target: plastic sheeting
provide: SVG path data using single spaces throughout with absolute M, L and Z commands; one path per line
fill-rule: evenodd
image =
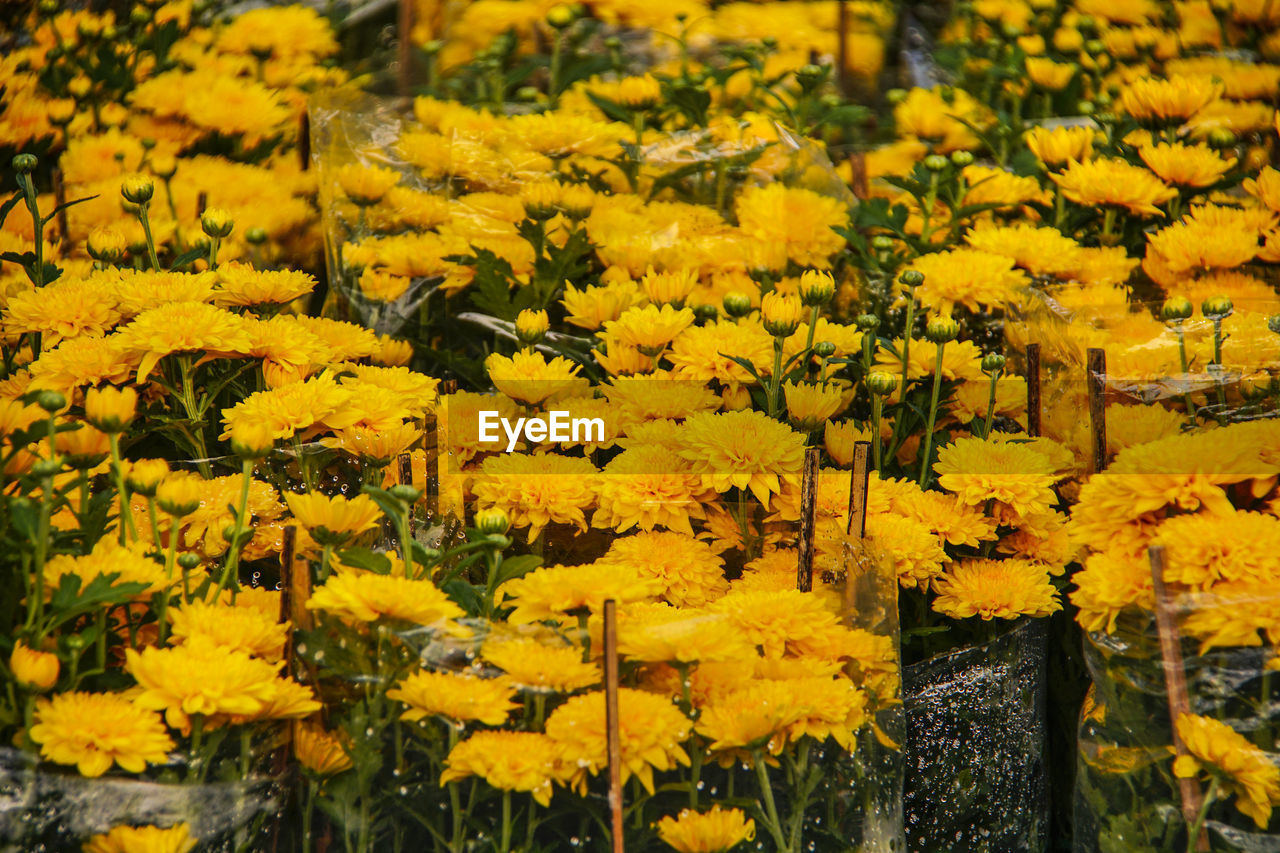
M 92 779 L 39 765 L 32 755 L 11 749 L 0 749 L 0 853 L 78 851 L 89 837 L 121 825 L 152 825 L 168 827 L 185 821 L 200 853 L 266 848 L 271 831 L 271 819 L 280 813 L 284 799 L 278 780 L 253 775 L 246 781 L 183 784 L 106 776 Z
M 1180 787 L 1173 774 L 1173 729 L 1158 633 L 1153 616 L 1130 614 L 1121 620 L 1116 632 L 1087 634 L 1084 654 L 1094 680 L 1093 703 L 1086 703 L 1079 730 L 1079 756 L 1075 808 L 1074 853 L 1126 853 L 1132 851 L 1189 849 Z M 1216 601 L 1217 595 L 1203 593 L 1184 596 L 1176 604 L 1190 712 L 1226 724 L 1250 743 L 1246 748 L 1274 767 L 1280 764 L 1275 742 L 1280 726 L 1275 646 L 1212 648 L 1201 655 L 1197 635 L 1218 606 L 1227 604 L 1237 625 L 1257 621 L 1244 612 L 1263 617 L 1280 611 L 1280 593 L 1269 599 L 1235 603 Z M 1239 794 L 1227 790 L 1208 805 L 1204 827 L 1211 850 L 1244 853 L 1277 853 L 1280 849 L 1280 819 L 1272 818 L 1268 827 L 1261 828 L 1235 806 Z M 1203 772 L 1194 784 L 1202 797 L 1207 787 Z M 1238 757 L 1242 754 L 1238 744 L 1228 751 Z
M 907 729 L 904 807 L 907 849 L 913 853 L 935 853 L 950 850 L 978 853 L 1030 853 L 1046 849 L 1048 826 L 1047 780 L 1044 762 L 1046 744 L 1045 675 L 1048 619 L 1028 620 L 986 644 L 965 648 L 905 667 L 904 699 Z

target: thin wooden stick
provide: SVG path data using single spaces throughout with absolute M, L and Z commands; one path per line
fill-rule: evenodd
M 812 591 L 816 527 L 816 498 L 818 486 L 820 451 L 817 447 L 806 449 L 801 487 L 800 529 L 798 548 L 797 577 L 797 589 L 802 592 Z
M 608 798 L 611 815 L 612 841 L 612 852 L 620 853 L 624 852 L 619 701 L 619 674 L 618 670 L 616 602 L 612 599 L 606 599 L 603 604 L 604 654 L 607 744 L 609 771 L 609 791 Z
M 853 470 L 851 475 L 847 535 L 853 535 L 856 529 L 859 540 L 865 537 L 870 468 L 870 460 L 871 443 L 866 441 L 857 441 L 854 446 Z
M 410 96 L 411 78 L 413 9 L 413 0 L 398 0 L 398 94 L 403 98 Z
M 1087 367 L 1088 399 L 1091 427 L 1092 473 L 1099 473 L 1105 469 L 1107 458 L 1107 441 L 1105 397 L 1107 372 L 1105 350 L 1098 348 L 1089 348 L 1088 353 Z
M 208 194 L 204 191 L 200 191 L 197 196 L 196 211 L 196 220 L 200 219 L 207 208 L 208 204 Z
M 397 458 L 397 475 L 399 484 L 408 486 L 412 488 L 413 484 L 412 465 L 412 458 L 410 453 L 407 452 L 399 454 Z M 412 508 L 410 508 L 409 521 L 409 532 L 412 537 L 414 531 L 414 514 Z
M 52 171 L 52 180 L 55 199 L 55 203 L 58 209 L 57 220 L 59 226 L 60 242 L 66 246 L 70 240 L 69 228 L 67 212 L 64 206 L 66 202 L 65 186 L 61 169 L 56 167 Z
M 1037 343 L 1031 343 L 1026 347 L 1027 381 L 1027 432 L 1030 437 L 1041 437 L 1042 398 L 1041 393 L 1041 345 Z
M 850 183 L 852 191 L 859 200 L 866 200 L 870 195 L 865 153 L 861 152 L 855 152 L 849 155 L 849 160 L 851 172 L 851 179 Z
M 300 170 L 305 172 L 309 170 L 311 157 L 311 133 L 309 113 L 305 111 L 301 115 L 299 123 L 298 149 Z
M 428 524 L 432 524 L 439 513 L 440 470 L 439 472 L 440 436 L 436 414 L 430 413 L 424 419 L 424 439 L 425 458 L 424 495 Z
M 292 569 L 295 559 L 297 528 L 290 524 L 282 530 L 282 544 L 280 554 L 280 585 L 281 596 L 279 617 L 281 621 L 293 621 L 293 590 Z M 288 641 L 285 646 L 286 672 L 292 672 L 295 659 L 293 643 Z
M 1164 581 L 1165 551 L 1164 546 L 1152 546 L 1148 551 L 1153 583 L 1156 619 L 1167 691 L 1167 697 L 1173 732 L 1173 743 L 1176 756 L 1189 754 L 1177 731 L 1177 722 L 1184 715 L 1190 713 L 1190 703 L 1181 649 L 1181 640 L 1173 613 L 1173 607 Z M 1189 828 L 1195 825 L 1203 803 L 1203 796 L 1197 781 L 1192 778 L 1179 779 L 1183 816 Z M 1197 851 L 1210 850 L 1207 833 L 1202 827 L 1197 843 Z

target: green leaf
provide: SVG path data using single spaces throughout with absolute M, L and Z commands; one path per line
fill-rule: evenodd
M 379 574 L 386 575 L 391 571 L 391 561 L 383 554 L 364 547 L 352 547 L 339 552 L 338 557 L 344 565 L 366 570 Z
M 76 205 L 98 198 L 100 196 L 94 195 L 77 199 L 63 203 L 57 206 L 47 215 L 42 218 L 42 225 L 46 224 L 54 219 L 59 212 L 66 210 Z M 1 222 L 3 217 L 0 217 Z
M 174 259 L 170 265 L 170 270 L 178 270 L 190 264 L 199 259 L 208 255 L 208 250 L 200 248 L 195 248 L 185 252 Z
M 24 194 L 19 190 L 0 206 L 0 226 L 2 226 L 8 215 L 15 206 L 24 198 Z
M 483 608 L 481 589 L 461 579 L 456 579 L 442 585 L 443 591 L 471 617 L 479 616 Z
M 540 567 L 542 563 L 542 558 L 535 555 L 521 555 L 504 559 L 499 567 L 495 584 L 495 588 L 508 581 L 516 579 Z

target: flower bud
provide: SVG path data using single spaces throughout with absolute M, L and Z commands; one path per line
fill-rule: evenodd
M 42 692 L 50 689 L 56 684 L 60 670 L 60 660 L 55 654 L 32 649 L 19 640 L 15 645 L 8 664 L 19 685 L 27 689 Z
M 630 76 L 623 79 L 619 84 L 617 92 L 619 101 L 625 106 L 634 111 L 642 112 L 650 110 L 657 105 L 661 98 L 661 87 L 657 79 L 650 74 L 646 74 L 642 76 Z
M 94 259 L 103 263 L 112 264 L 118 263 L 126 254 L 128 247 L 126 239 L 116 230 L 109 228 L 99 228 L 91 232 L 87 240 L 86 246 L 88 254 Z
M 504 510 L 496 507 L 477 511 L 474 520 L 475 529 L 486 535 L 505 535 L 510 527 L 510 519 Z
M 926 339 L 936 344 L 943 344 L 955 340 L 959 333 L 959 323 L 950 317 L 934 317 L 928 321 L 925 331 Z
M 855 319 L 855 324 L 857 328 L 865 333 L 876 331 L 880 325 L 880 319 L 877 315 L 871 314 L 860 314 Z
M 1182 297 L 1174 297 L 1169 299 L 1162 305 L 1160 313 L 1161 319 L 1166 322 L 1179 322 L 1190 318 L 1194 312 L 1193 306 L 1189 299 Z
M 794 75 L 803 92 L 807 93 L 812 91 L 820 85 L 827 76 L 824 68 L 815 64 L 809 63 L 796 70 Z
M 121 193 L 124 199 L 131 203 L 141 205 L 149 203 L 154 193 L 154 182 L 149 176 L 141 175 L 132 175 L 125 178 L 121 185 Z
M 763 325 L 768 333 L 776 338 L 787 338 L 797 330 L 802 318 L 802 306 L 799 300 L 779 293 L 774 290 L 763 296 L 761 312 Z
M 199 567 L 202 561 L 198 554 L 191 552 L 183 552 L 177 556 L 176 561 L 179 567 L 187 571 L 193 570 Z
M 1002 372 L 1006 365 L 1006 358 L 1002 354 L 996 353 L 989 353 L 982 358 L 981 365 L 981 370 L 985 373 L 993 375 Z
M 134 418 L 138 397 L 137 391 L 131 387 L 121 388 L 108 386 L 101 388 L 91 388 L 86 393 L 84 403 L 86 421 L 106 434 L 117 434 L 125 431 Z
M 1208 135 L 1207 141 L 1210 147 L 1219 150 L 1232 147 L 1237 144 L 1238 138 L 1234 132 L 1228 128 L 1224 127 L 1217 127 L 1212 129 Z
M 927 170 L 934 172 L 939 172 L 946 168 L 948 162 L 947 158 L 941 155 L 934 154 L 924 158 L 924 165 Z
M 921 286 L 924 282 L 924 274 L 917 270 L 909 269 L 904 271 L 899 275 L 898 280 L 903 286 L 910 289 Z
M 44 17 L 52 17 L 58 13 L 60 6 L 58 0 L 41 0 L 37 5 L 37 12 Z
M 422 491 L 410 485 L 404 484 L 399 484 L 391 487 L 388 491 L 393 497 L 407 504 L 411 504 L 416 503 L 421 496 Z
M 957 150 L 952 153 L 950 158 L 952 163 L 956 166 L 962 168 L 971 165 L 974 161 L 974 155 L 970 152 L 966 150 Z
M 891 105 L 896 105 L 905 101 L 909 93 L 904 89 L 896 88 L 886 91 L 886 100 Z
M 34 155 L 27 153 L 23 153 L 13 157 L 11 163 L 14 170 L 20 174 L 29 174 L 34 171 L 38 164 L 38 158 Z
M 823 359 L 829 358 L 835 355 L 836 351 L 836 346 L 833 342 L 827 341 L 821 341 L 814 344 L 813 349 L 814 354 Z
M 898 379 L 896 375 L 881 371 L 873 371 L 866 376 L 866 385 L 870 393 L 877 396 L 886 397 L 894 393 L 898 386 Z
M 43 390 L 38 393 L 35 398 L 35 403 L 47 412 L 51 414 L 59 411 L 66 407 L 67 403 L 67 399 L 62 393 L 51 390 Z
M 168 465 L 163 459 L 147 459 L 134 462 L 124 462 L 126 486 L 133 492 L 146 497 L 154 497 L 158 487 L 169 473 Z
M 55 99 L 47 103 L 46 112 L 50 122 L 59 127 L 65 127 L 74 119 L 76 112 L 76 102 L 72 99 Z
M 871 239 L 871 247 L 877 251 L 886 251 L 891 250 L 894 246 L 894 239 L 886 235 L 877 235 Z
M 201 227 L 205 234 L 211 238 L 225 238 L 230 235 L 234 227 L 234 221 L 229 212 L 221 208 L 213 207 L 205 210 L 201 217 Z
M 835 282 L 831 273 L 823 271 L 807 270 L 801 276 L 798 289 L 802 304 L 807 307 L 821 306 L 827 303 L 833 298 L 835 291 Z
M 60 455 L 49 459 L 41 459 L 34 463 L 30 469 L 33 476 L 40 478 L 52 477 L 62 472 L 64 465 L 64 459 Z
M 549 317 L 545 310 L 536 310 L 525 309 L 520 312 L 515 321 L 514 325 L 517 338 L 523 344 L 527 346 L 535 344 L 544 338 L 549 329 Z
M 134 7 L 130 12 L 130 22 L 137 26 L 143 26 L 151 22 L 153 16 L 151 11 L 144 6 L 139 5 Z
M 1268 327 L 1273 333 L 1280 334 L 1280 314 L 1268 316 L 1267 323 Z
M 719 315 L 718 309 L 713 305 L 705 303 L 701 303 L 691 307 L 695 317 L 695 320 L 701 323 L 706 323 L 714 321 Z
M 1232 312 L 1233 308 L 1233 304 L 1230 298 L 1224 295 L 1210 297 L 1204 300 L 1201 306 L 1201 310 L 1205 317 L 1213 319 L 1220 319 L 1229 316 Z
M 264 228 L 256 226 L 245 230 L 244 234 L 244 238 L 250 245 L 262 245 L 268 240 L 268 233 Z
M 558 30 L 562 30 L 570 26 L 574 21 L 576 16 L 572 7 L 564 4 L 560 4 L 551 8 L 546 15 L 546 22 L 552 27 Z
M 200 507 L 204 482 L 193 476 L 176 476 L 165 479 L 157 488 L 155 498 L 161 510 L 170 515 L 180 517 L 188 515 Z
M 734 291 L 726 294 L 723 298 L 723 307 L 726 314 L 731 317 L 742 317 L 750 313 L 752 306 L 750 297 L 740 292 Z
M 152 173 L 163 180 L 167 180 L 173 177 L 177 169 L 177 159 L 171 155 L 161 154 L 151 158 L 149 165 Z
M 232 453 L 242 460 L 254 460 L 266 457 L 274 449 L 274 436 L 269 425 L 262 421 L 246 421 L 236 421 L 229 431 L 229 439 Z

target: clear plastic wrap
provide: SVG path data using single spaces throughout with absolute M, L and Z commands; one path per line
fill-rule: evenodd
M 986 644 L 968 647 L 905 667 L 904 702 L 907 727 L 905 758 L 907 768 L 904 803 L 907 849 L 921 853 L 943 850 L 979 850 L 991 853 L 1019 853 L 1045 850 L 1048 838 L 1048 792 L 1044 761 L 1046 748 L 1045 671 L 1048 619 L 1027 619 Z
M 1280 852 L 1280 821 L 1272 817 L 1270 805 L 1254 819 L 1239 810 L 1250 794 L 1271 805 L 1280 800 L 1280 755 L 1275 746 L 1280 724 L 1274 631 L 1259 639 L 1255 625 L 1273 620 L 1280 611 L 1280 595 L 1268 589 L 1243 598 L 1223 590 L 1219 593 L 1190 593 L 1173 600 L 1190 713 L 1214 733 L 1208 750 L 1196 739 L 1188 745 L 1199 766 L 1190 786 L 1203 801 L 1203 828 L 1211 850 L 1256 853 Z M 1075 853 L 1105 853 L 1116 850 L 1193 850 L 1183 803 L 1189 787 L 1174 774 L 1175 754 L 1169 695 L 1155 616 L 1130 609 L 1121 616 L 1113 632 L 1086 634 L 1085 655 L 1095 686 L 1080 720 L 1074 843 Z M 1204 648 L 1214 633 L 1225 628 L 1234 638 L 1252 634 L 1256 646 L 1227 645 Z
M 30 754 L 7 748 L 0 750 L 0 849 L 7 853 L 79 851 L 88 838 L 120 826 L 157 826 L 165 828 L 185 822 L 197 853 L 219 853 L 268 847 L 285 799 L 283 779 L 253 774 L 244 780 L 187 784 L 147 779 L 112 777 L 88 778 L 40 763 Z

